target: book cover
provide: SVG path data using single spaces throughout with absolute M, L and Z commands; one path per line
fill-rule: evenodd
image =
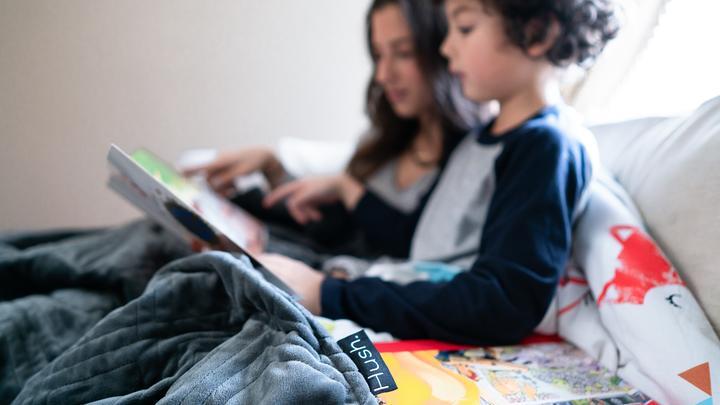
M 258 253 L 262 251 L 266 237 L 266 230 L 263 224 L 247 213 L 210 189 L 208 185 L 199 179 L 191 180 L 178 173 L 174 168 L 147 150 L 140 149 L 129 155 L 113 144 L 108 154 L 108 159 L 113 171 L 108 181 L 108 186 L 156 221 L 173 231 L 189 239 L 198 239 L 212 246 L 227 241 L 247 252 Z
M 217 195 L 202 181 L 194 181 L 183 176 L 172 167 L 147 150 L 141 149 L 129 155 L 115 145 L 111 145 L 107 158 L 111 166 L 111 172 L 108 182 L 108 186 L 165 228 L 190 241 L 199 240 L 211 247 L 246 256 L 255 269 L 261 273 L 266 280 L 297 299 L 296 293 L 254 258 L 253 254 L 262 253 L 267 235 L 267 231 L 264 225 L 249 214 L 222 197 Z

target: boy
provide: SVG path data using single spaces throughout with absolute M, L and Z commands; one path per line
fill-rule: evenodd
M 465 96 L 476 102 L 498 101 L 500 109 L 496 118 L 463 141 L 456 149 L 423 212 L 414 240 L 411 255 L 418 258 L 455 253 L 473 245 L 477 252 L 470 268 L 444 283 L 422 281 L 401 285 L 370 277 L 349 281 L 327 278 L 276 256 L 265 257 L 267 266 L 299 292 L 307 309 L 331 318 L 349 318 L 364 326 L 403 338 L 429 338 L 473 344 L 510 344 L 518 342 L 538 326 L 549 306 L 570 254 L 572 222 L 584 205 L 585 192 L 592 177 L 592 153 L 580 140 L 587 131 L 572 122 L 568 108 L 562 105 L 555 76 L 556 68 L 574 63 L 584 64 L 593 59 L 618 30 L 609 0 L 446 0 L 444 4 L 450 30 L 441 50 L 449 59 L 451 71 L 461 78 Z

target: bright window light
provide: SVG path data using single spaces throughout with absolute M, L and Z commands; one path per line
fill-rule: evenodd
M 602 114 L 607 120 L 615 120 L 654 115 L 677 115 L 695 108 L 704 101 L 720 94 L 720 23 L 718 19 L 720 15 L 720 0 L 673 0 L 668 3 L 664 12 L 647 47 L 639 56 L 634 66 L 612 97 Z

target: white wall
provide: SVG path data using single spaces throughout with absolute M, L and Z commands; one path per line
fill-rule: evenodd
M 0 230 L 104 225 L 123 222 L 140 214 L 106 187 L 107 168 L 105 156 L 111 141 L 127 149 L 145 146 L 172 161 L 184 149 L 198 147 L 236 147 L 249 144 L 273 144 L 279 137 L 289 135 L 328 139 L 356 138 L 366 125 L 363 110 L 364 87 L 371 68 L 364 44 L 364 14 L 370 1 L 222 0 L 121 0 L 0 0 Z

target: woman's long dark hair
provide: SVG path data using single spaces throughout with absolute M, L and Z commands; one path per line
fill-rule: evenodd
M 440 55 L 440 46 L 447 32 L 447 24 L 441 5 L 431 1 L 405 0 L 374 0 L 366 16 L 367 43 L 371 55 L 373 54 L 372 43 L 372 17 L 375 12 L 388 5 L 399 5 L 412 33 L 416 60 L 427 83 L 433 90 L 435 115 L 440 118 L 443 133 L 444 159 L 449 151 L 447 146 L 456 140 L 450 138 L 459 136 L 475 123 L 476 106 L 462 97 L 458 81 L 451 76 L 447 69 L 447 61 Z M 363 182 L 386 163 L 395 158 L 409 148 L 419 129 L 419 120 L 402 118 L 395 113 L 381 86 L 375 80 L 375 67 L 367 88 L 366 101 L 366 111 L 372 126 L 368 138 L 363 141 L 348 164 L 347 173 Z

